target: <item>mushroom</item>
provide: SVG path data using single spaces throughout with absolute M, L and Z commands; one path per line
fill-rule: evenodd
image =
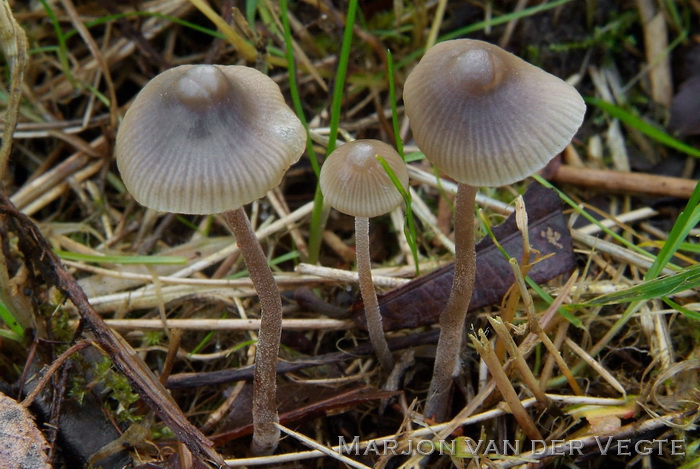
M 459 183 L 455 207 L 455 275 L 448 303 L 440 318 L 441 329 L 425 415 L 441 420 L 445 419 L 452 374 L 456 367 L 461 346 L 465 319 L 473 288 L 476 257 L 474 246 L 474 208 L 477 186 L 499 186 L 513 183 L 530 175 L 543 167 L 568 144 L 582 123 L 586 107 L 578 92 L 562 80 L 489 43 L 467 39 L 440 42 L 429 50 L 407 78 L 404 89 L 405 108 L 416 144 L 436 167 Z
M 286 104 L 278 86 L 270 78 L 254 69 L 242 66 L 200 65 L 183 65 L 166 71 L 152 79 L 136 97 L 126 114 L 117 134 L 115 155 L 126 188 L 140 204 L 156 210 L 188 214 L 222 214 L 235 237 L 260 300 L 262 313 L 255 362 L 253 406 L 254 433 L 252 447 L 254 454 L 273 453 L 279 439 L 278 418 L 276 407 L 276 366 L 280 341 L 282 316 L 281 298 L 266 258 L 242 206 L 263 196 L 280 182 L 288 167 L 299 159 L 305 148 L 306 135 L 304 127 Z
M 323 164 L 320 174 L 320 185 L 326 202 L 341 212 L 355 217 L 356 256 L 359 281 L 371 343 L 383 368 L 388 371 L 393 367 L 393 358 L 384 335 L 378 302 L 372 279 L 369 246 L 369 218 L 388 213 L 402 202 L 402 196 L 376 157 L 380 156 L 385 160 L 404 189 L 408 188 L 408 170 L 403 160 L 393 148 L 385 143 L 375 140 L 357 140 L 342 145 L 332 152 Z

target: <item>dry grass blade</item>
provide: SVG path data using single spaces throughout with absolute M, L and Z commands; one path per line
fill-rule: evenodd
M 0 182 L 4 181 L 6 174 L 13 138 L 13 134 L 17 124 L 21 95 L 21 88 L 23 83 L 25 70 L 27 63 L 27 41 L 25 32 L 15 19 L 8 0 L 2 0 L 0 7 L 0 42 L 4 54 L 10 63 L 11 79 L 11 86 L 7 105 L 4 116 L 3 137 L 0 146 Z
M 342 462 L 352 467 L 359 469 L 369 469 L 369 466 L 362 464 L 332 450 L 332 449 L 320 444 L 314 440 L 281 425 L 277 424 L 275 425 L 283 432 L 297 439 L 306 445 L 323 453 L 332 458 Z
M 518 352 L 517 346 L 504 323 L 498 318 L 493 318 L 489 317 L 488 320 L 500 340 L 504 341 L 507 350 L 509 354 L 515 361 L 515 366 L 529 390 L 541 404 L 546 405 L 548 403 L 544 392 L 540 389 L 540 385 L 525 360 Z
M 541 440 L 542 436 L 534 422 L 520 402 L 514 389 L 498 358 L 495 354 L 491 345 L 488 339 L 482 330 L 478 330 L 478 337 L 470 335 L 471 340 L 483 360 L 484 360 L 495 383 L 502 395 L 510 410 L 529 438 L 533 440 Z

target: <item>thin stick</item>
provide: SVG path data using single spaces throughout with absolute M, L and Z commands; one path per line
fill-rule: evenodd
M 346 270 L 330 268 L 303 263 L 296 266 L 295 271 L 301 274 L 306 274 L 335 280 L 345 282 L 359 282 L 359 274 L 356 272 L 350 272 Z M 373 283 L 377 286 L 391 288 L 397 288 L 410 282 L 410 279 L 398 278 L 391 276 L 373 274 L 372 273 Z M 396 272 L 400 275 L 404 273 L 400 271 Z
M 44 389 L 55 372 L 62 366 L 64 362 L 74 354 L 94 344 L 88 340 L 81 340 L 67 350 L 56 359 L 46 371 L 34 388 L 25 398 L 21 403 L 25 408 L 30 406 L 34 400 Z
M 261 320 L 256 351 L 254 380 L 253 411 L 254 434 L 251 448 L 253 453 L 258 455 L 271 454 L 276 449 L 281 431 L 274 425 L 280 422 L 276 407 L 276 367 L 282 331 L 282 307 L 280 294 L 265 255 L 243 207 L 223 214 L 228 225 L 235 236 L 239 248 L 243 255 L 245 263 L 259 297 L 261 306 Z
M 541 342 L 554 358 L 561 371 L 566 377 L 573 391 L 578 395 L 584 395 L 582 390 L 579 386 L 560 352 L 554 345 L 541 326 L 536 316 L 536 312 L 532 298 L 527 288 L 522 272 L 515 259 L 511 258 L 509 262 L 515 278 L 515 282 L 518 287 L 525 306 L 529 322 L 530 332 L 538 337 Z M 574 272 L 574 276 L 578 275 Z
M 519 353 L 518 347 L 503 321 L 499 318 L 486 317 L 499 338 L 505 346 L 513 360 L 516 368 L 520 374 L 526 386 L 540 403 L 544 405 L 548 404 L 546 397 L 544 392 L 522 354 Z
M 256 330 L 260 328 L 261 320 L 257 319 L 168 319 L 168 327 L 192 331 L 211 331 Z M 344 320 L 315 318 L 313 319 L 284 319 L 281 326 L 285 330 L 347 330 L 357 326 L 352 320 Z M 155 330 L 162 330 L 163 322 L 159 319 L 105 319 L 104 323 L 116 330 L 132 330 L 136 329 Z
M 452 381 L 452 374 L 457 364 L 461 349 L 464 324 L 473 289 L 476 267 L 476 256 L 474 240 L 474 211 L 477 188 L 466 184 L 459 184 L 455 206 L 455 270 L 452 288 L 447 306 L 440 316 L 440 332 L 433 374 L 429 390 L 425 413 L 426 416 L 442 421 L 446 416 L 448 399 Z
M 382 323 L 382 319 L 379 308 L 378 301 L 372 278 L 369 245 L 369 219 L 365 217 L 355 217 L 357 268 L 358 272 L 360 289 L 363 301 L 368 330 L 373 348 L 381 364 L 385 371 L 390 371 L 393 366 L 394 361 L 385 338 Z
M 478 338 L 474 335 L 470 334 L 470 338 L 477 351 L 486 364 L 492 377 L 514 417 L 528 437 L 532 440 L 542 440 L 543 438 L 532 419 L 520 401 L 509 379 L 484 332 L 480 328 Z M 546 400 L 546 395 L 541 398 Z
M 685 199 L 689 199 L 698 181 L 688 179 L 650 174 L 577 167 L 563 165 L 558 168 L 553 180 L 560 183 L 574 184 L 597 189 L 607 192 L 676 197 Z
M 285 433 L 297 439 L 306 445 L 327 455 L 334 459 L 341 461 L 350 466 L 359 469 L 370 469 L 369 467 L 337 452 L 332 449 L 327 447 L 304 435 L 287 428 L 277 423 L 276 427 Z

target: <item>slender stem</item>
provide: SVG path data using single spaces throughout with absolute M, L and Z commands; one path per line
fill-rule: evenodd
M 434 368 L 424 415 L 441 422 L 446 418 L 448 399 L 452 383 L 452 374 L 456 367 L 461 350 L 465 320 L 473 290 L 476 267 L 476 257 L 474 239 L 474 210 L 477 188 L 459 183 L 455 205 L 455 268 L 453 284 L 446 308 L 441 314 L 439 323 L 441 328 L 438 343 Z
M 276 405 L 276 368 L 279 350 L 282 326 L 282 307 L 280 294 L 265 255 L 259 243 L 243 207 L 223 214 L 228 225 L 235 237 L 242 254 L 251 279 L 258 294 L 261 306 L 261 320 L 256 351 L 254 375 L 253 420 L 254 431 L 251 449 L 255 455 L 265 455 L 273 453 L 279 441 L 280 431 L 275 425 L 279 420 Z
M 368 330 L 373 348 L 382 366 L 387 372 L 393 368 L 393 358 L 384 335 L 381 316 L 376 293 L 372 279 L 369 246 L 369 219 L 365 217 L 355 217 L 356 255 L 360 289 L 363 301 Z

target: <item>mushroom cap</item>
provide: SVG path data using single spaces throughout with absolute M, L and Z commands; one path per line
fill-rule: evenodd
M 459 182 L 475 186 L 499 186 L 513 183 L 530 175 L 543 167 L 568 144 L 582 123 L 586 107 L 578 91 L 562 80 L 489 43 L 467 39 L 459 39 L 440 43 L 430 48 L 406 80 L 403 98 L 415 141 L 426 157 L 442 171 Z
M 384 158 L 405 190 L 408 186 L 408 173 L 407 166 L 394 148 L 380 140 L 357 140 L 343 144 L 332 152 L 323 164 L 320 174 L 320 186 L 326 200 L 330 205 L 339 211 L 352 216 L 369 218 L 387 213 L 403 202 L 402 196 L 376 157 L 378 155 Z
M 125 185 L 139 203 L 156 210 L 192 214 L 218 213 L 236 209 L 263 196 L 280 182 L 288 167 L 299 159 L 305 148 L 306 132 L 299 120 L 286 104 L 279 88 L 270 78 L 254 69 L 242 66 L 200 65 L 183 65 L 163 72 L 148 82 L 135 99 L 124 117 L 116 138 L 116 160 Z

